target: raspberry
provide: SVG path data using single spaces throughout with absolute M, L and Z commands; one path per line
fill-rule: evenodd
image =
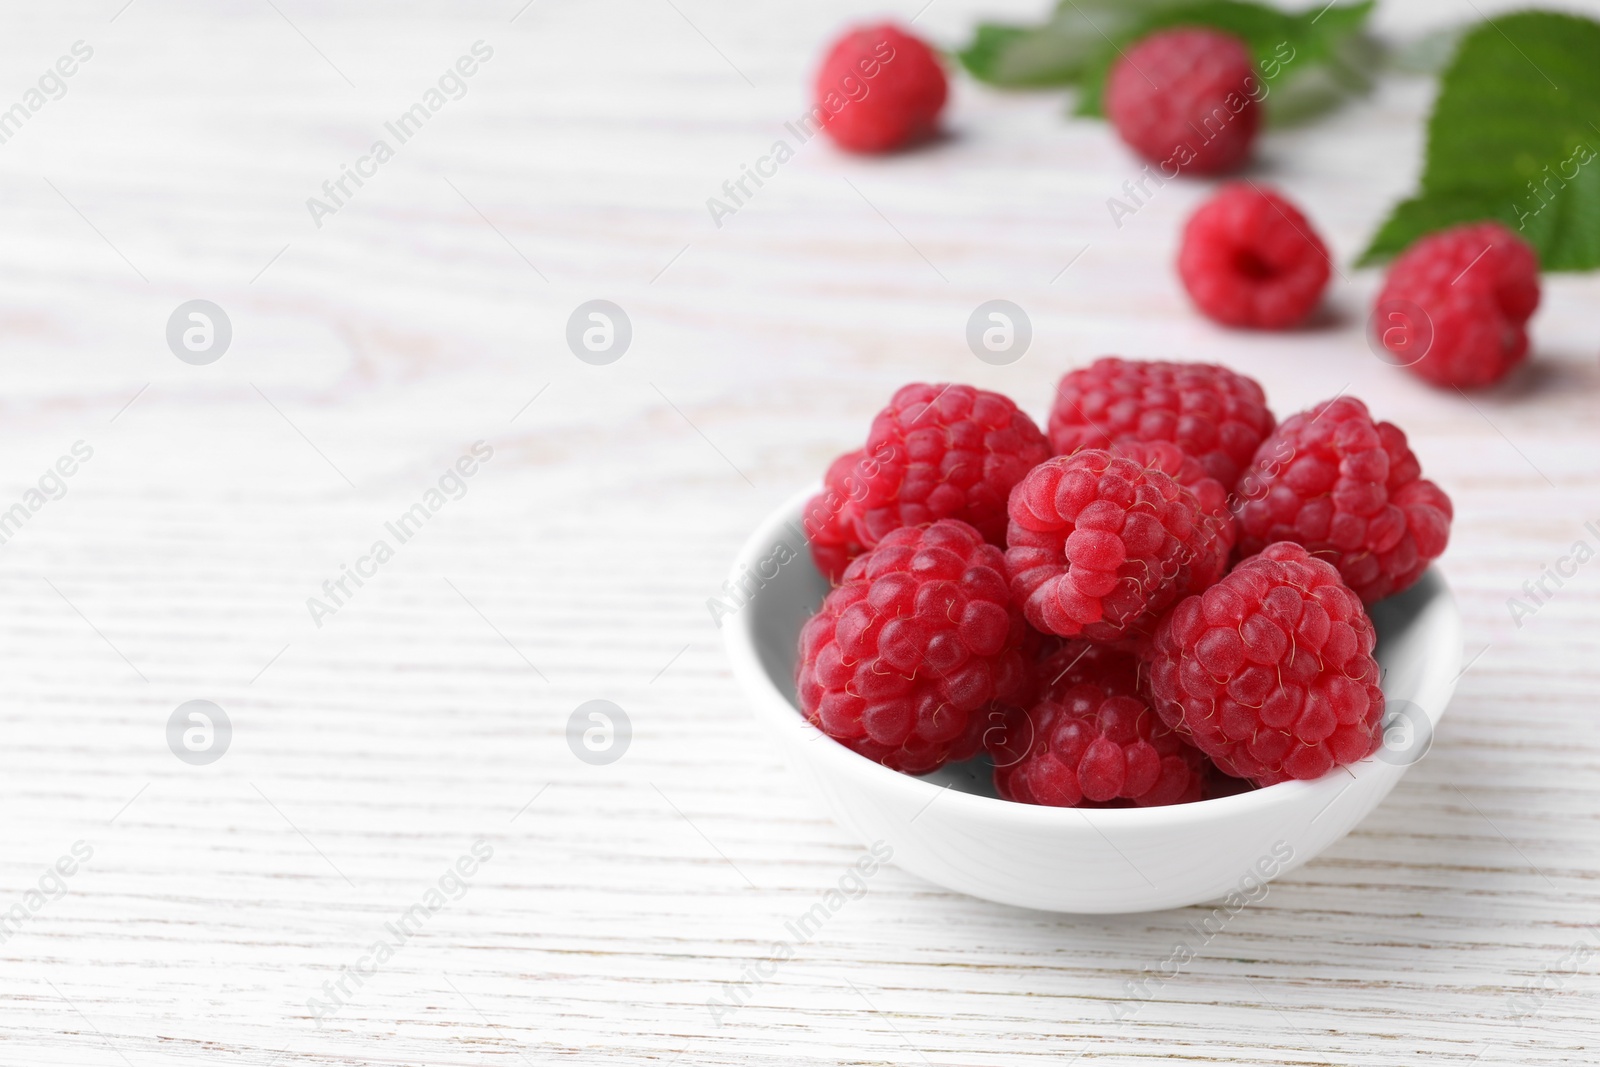
M 1167 474 L 1195 495 L 1200 511 L 1200 524 L 1209 532 L 1203 553 L 1185 563 L 1177 584 L 1183 593 L 1201 592 L 1226 574 L 1229 557 L 1238 537 L 1237 522 L 1233 515 L 1228 494 L 1217 480 L 1207 475 L 1199 463 L 1175 445 L 1164 441 L 1149 442 L 1130 441 L 1114 444 L 1110 451 Z
M 1194 494 L 1163 472 L 1099 449 L 1086 449 L 1069 456 L 1055 457 L 1034 468 L 1012 491 L 1005 563 L 1013 595 L 1033 627 L 1058 635 L 1107 642 L 1138 634 L 1183 591 L 1179 585 L 1187 564 L 1207 553 L 1212 532 L 1201 523 L 1200 507 Z
M 1261 388 L 1253 379 L 1214 364 L 1134 361 L 1105 357 L 1086 368 L 1071 371 L 1061 379 L 1048 424 L 1051 446 L 1060 454 L 1133 440 L 1173 442 L 1194 458 L 1231 493 L 1240 474 L 1275 424 Z
M 1138 689 L 1139 660 L 1126 652 L 1078 641 L 1068 641 L 1036 666 L 1044 691 L 1031 709 L 1008 708 L 999 715 L 1000 725 L 987 731 L 985 740 L 995 764 L 994 779 L 998 793 L 1006 800 L 1061 806 L 1154 806 L 1201 799 L 1209 762 L 1156 715 Z
M 1264 786 L 1291 779 L 1317 779 L 1333 768 L 1365 758 L 1380 745 L 1384 701 L 1373 651 L 1376 633 L 1361 603 L 1332 566 L 1294 543 L 1280 542 L 1244 562 L 1204 594 L 1185 599 L 1165 617 L 1155 633 L 1149 667 L 1149 687 L 1154 707 L 1164 721 L 1216 762 L 1220 770 Z
M 1317 304 L 1331 274 L 1328 250 L 1302 213 L 1281 194 L 1246 183 L 1229 183 L 1193 214 L 1184 229 L 1177 268 L 1186 290 L 1204 315 L 1227 326 L 1283 330 L 1302 321 Z
M 824 480 L 825 490 L 812 497 L 805 507 L 803 517 L 804 528 L 818 569 L 834 584 L 838 581 L 850 561 L 865 549 L 852 538 L 853 505 L 865 490 L 864 481 L 859 472 L 865 469 L 865 451 L 859 450 L 841 456 L 831 464 Z
M 973 755 L 979 747 L 988 714 L 999 703 L 1024 699 L 1032 679 L 1020 650 L 1027 627 L 1008 599 L 1001 552 L 967 523 L 945 519 L 924 527 L 893 530 L 875 547 L 852 562 L 802 631 L 796 677 L 801 710 L 821 731 L 855 751 L 893 769 L 919 775 Z
M 1105 109 L 1121 138 L 1145 158 L 1160 165 L 1166 178 L 1185 171 L 1208 175 L 1234 169 L 1247 159 L 1260 119 L 1258 99 L 1252 94 L 1260 90 L 1247 46 L 1236 37 L 1209 29 L 1181 28 L 1155 32 L 1128 49 L 1112 69 L 1105 85 Z
M 1395 260 L 1374 307 L 1374 325 L 1383 344 L 1410 370 L 1431 383 L 1469 388 L 1485 386 L 1499 380 L 1527 356 L 1528 341 L 1525 326 L 1540 302 L 1539 264 L 1534 249 L 1508 228 L 1494 221 L 1454 227 L 1419 239 Z
M 1260 448 L 1253 463 L 1241 479 L 1235 508 L 1240 524 L 1239 554 L 1247 557 L 1278 541 L 1294 541 L 1333 564 L 1351 589 L 1368 605 L 1410 587 L 1447 545 L 1453 510 L 1449 497 L 1432 482 L 1420 478 L 1420 466 L 1401 431 L 1391 423 L 1375 423 L 1361 401 L 1341 396 L 1288 418 Z
M 1004 544 L 1007 499 L 1013 486 L 1031 469 L 1050 455 L 1050 446 L 1035 423 L 1005 396 L 963 385 L 916 384 L 903 387 L 874 419 L 864 451 L 840 459 L 829 469 L 823 497 L 845 502 L 837 508 L 837 530 L 818 525 L 812 551 L 820 569 L 827 571 L 840 554 L 848 556 L 874 545 L 894 529 L 952 517 L 973 525 L 991 544 Z
M 938 115 L 947 98 L 947 79 L 936 55 L 928 45 L 891 24 L 861 27 L 842 36 L 827 53 L 815 81 L 815 114 L 837 144 L 847 150 L 865 153 L 887 152 L 929 137 L 936 131 Z

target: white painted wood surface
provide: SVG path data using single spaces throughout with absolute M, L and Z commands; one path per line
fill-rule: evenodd
M 1505 604 L 1598 520 L 1596 276 L 1549 279 L 1531 372 L 1475 402 L 1426 389 L 1368 354 L 1360 327 L 1377 275 L 1344 270 L 1320 325 L 1293 335 L 1228 334 L 1191 314 L 1169 268 L 1177 227 L 1206 187 L 1171 184 L 1118 231 L 1104 203 L 1138 167 L 1099 124 L 1063 121 L 1060 97 L 998 95 L 957 79 L 944 143 L 889 161 L 851 160 L 814 141 L 719 229 L 703 203 L 800 113 L 818 46 L 854 11 L 848 3 L 737 5 L 706 0 L 420 4 L 102 0 L 6 10 L 0 109 L 82 39 L 94 55 L 0 150 L 0 511 L 81 439 L 94 454 L 0 549 L 0 907 L 28 914 L 0 945 L 0 1063 L 19 1064 L 931 1063 L 1571 1064 L 1595 1062 L 1600 1032 L 1600 729 L 1595 719 L 1598 563 L 1585 566 L 1519 628 Z M 1238 916 L 1145 1002 L 1124 983 L 1161 962 L 1204 909 L 1104 920 L 1025 913 L 948 894 L 889 868 L 720 1022 L 709 1010 L 861 852 L 800 789 L 741 705 L 705 607 L 746 529 L 863 432 L 873 410 L 905 379 L 958 379 L 1008 391 L 1041 417 L 1057 375 L 1104 352 L 1228 361 L 1261 378 L 1281 414 L 1347 389 L 1402 425 L 1459 510 L 1445 570 L 1462 599 L 1473 661 L 1432 753 L 1357 832 Z M 1256 173 L 1300 200 L 1345 264 L 1415 174 L 1430 85 L 1401 79 L 1317 126 L 1267 137 Z M 494 57 L 319 230 L 304 205 L 480 39 Z M 478 440 L 494 457 L 333 616 L 314 626 L 307 603 Z M 493 856 L 319 1027 L 309 1007 L 480 840 Z M 1010 368 L 978 364 L 962 340 L 971 308 L 999 296 L 1032 314 L 1034 348 Z M 613 366 L 580 364 L 561 340 L 571 309 L 600 296 L 628 310 L 635 341 Z M 221 304 L 233 322 L 232 349 L 210 367 L 179 363 L 162 338 L 168 314 L 197 296 Z M 225 707 L 236 733 L 218 763 L 191 768 L 165 746 L 168 715 L 192 698 Z M 596 697 L 626 708 L 635 737 L 615 765 L 582 764 L 564 741 L 569 713 Z M 1043 4 L 935 0 L 917 25 L 953 44 L 981 12 L 1035 13 Z M 1387 2 L 1379 25 L 1402 33 L 1475 17 L 1474 4 Z M 92 852 L 48 902 L 27 895 L 77 842 Z

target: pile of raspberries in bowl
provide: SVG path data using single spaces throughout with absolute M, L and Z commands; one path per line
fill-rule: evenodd
M 1220 365 L 1104 359 L 1064 375 L 1043 429 L 1004 395 L 959 384 L 907 384 L 874 419 L 862 447 L 835 460 L 803 516 L 812 556 L 832 586 L 800 634 L 794 682 L 805 718 L 834 741 L 893 770 L 921 776 L 986 753 L 999 797 L 1024 804 L 1087 808 L 1166 806 L 1195 802 L 1288 781 L 1316 779 L 1373 755 L 1383 741 L 1384 702 L 1368 606 L 1412 587 L 1448 542 L 1452 502 L 1422 471 L 1400 428 L 1375 420 L 1361 400 L 1339 396 L 1279 421 L 1257 382 Z

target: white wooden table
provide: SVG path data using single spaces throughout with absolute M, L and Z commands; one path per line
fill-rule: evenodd
M 1600 1036 L 1600 730 L 1595 713 L 1598 566 L 1585 566 L 1519 628 L 1506 604 L 1597 521 L 1595 276 L 1548 280 L 1532 372 L 1474 403 L 1426 389 L 1368 354 L 1361 324 L 1377 275 L 1345 270 L 1321 324 L 1292 336 L 1228 334 L 1191 314 L 1169 267 L 1177 228 L 1205 188 L 1173 183 L 1116 230 L 1104 203 L 1138 167 L 1098 123 L 1064 121 L 1058 95 L 1004 96 L 956 79 L 946 142 L 907 157 L 862 162 L 813 141 L 719 228 L 704 203 L 802 112 L 814 56 L 854 5 L 657 0 L 416 3 L 100 0 L 8 9 L 0 41 L 2 110 L 82 40 L 94 54 L 0 146 L 0 507 L 24 506 L 0 550 L 0 1064 L 116 1064 L 929 1063 L 1553 1064 L 1594 1063 Z M 1401 424 L 1459 509 L 1445 570 L 1460 596 L 1473 660 L 1432 753 L 1358 831 L 1243 913 L 1146 1001 L 1124 984 L 1166 958 L 1202 909 L 1105 920 L 1026 913 L 945 893 L 891 868 L 730 1012 L 710 1009 L 860 854 L 793 779 L 741 704 L 705 605 L 754 521 L 861 437 L 873 411 L 903 380 L 962 380 L 1009 392 L 1041 418 L 1058 374 L 1103 353 L 1229 361 L 1264 381 L 1281 415 L 1346 388 Z M 1413 183 L 1431 85 L 1401 80 L 1316 126 L 1266 137 L 1257 174 L 1298 198 L 1347 264 L 1388 205 Z M 424 125 L 316 226 L 306 205 L 481 40 L 492 53 Z M 1020 363 L 991 368 L 965 348 L 966 316 L 996 296 L 1028 310 L 1036 339 Z M 615 364 L 580 363 L 562 340 L 570 312 L 599 297 L 627 310 L 634 341 Z M 175 359 L 163 335 L 174 308 L 213 300 L 232 321 L 232 346 L 209 366 Z M 568 716 L 592 698 L 622 706 L 634 732 L 621 760 L 590 766 L 568 749 Z M 220 760 L 192 767 L 167 747 L 168 718 L 191 699 L 223 707 L 234 732 Z M 493 454 L 403 545 L 386 530 L 480 440 Z M 953 44 L 981 13 L 1036 14 L 1042 3 L 935 0 L 916 25 Z M 1472 4 L 1387 4 L 1379 25 L 1395 33 L 1476 17 Z M 319 622 L 306 605 L 349 565 L 369 572 Z M 93 455 L 30 502 L 29 491 L 80 440 Z M 362 563 L 380 537 L 394 556 Z

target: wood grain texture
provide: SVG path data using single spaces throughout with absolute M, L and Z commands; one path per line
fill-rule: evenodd
M 33 1065 L 280 1064 L 1573 1064 L 1594 1062 L 1600 1034 L 1600 729 L 1594 711 L 1600 564 L 1587 564 L 1519 628 L 1505 603 L 1600 519 L 1594 276 L 1549 279 L 1530 373 L 1472 402 L 1425 388 L 1369 355 L 1361 324 L 1378 276 L 1344 269 L 1322 322 L 1290 336 L 1216 330 L 1190 312 L 1169 268 L 1176 230 L 1205 187 L 1170 184 L 1117 229 L 1104 203 L 1138 167 L 1096 123 L 1064 121 L 1058 97 L 1001 95 L 957 82 L 947 140 L 915 155 L 860 162 L 811 142 L 719 229 L 704 200 L 784 134 L 821 41 L 854 12 L 848 3 L 737 5 L 708 0 L 423 4 L 96 1 L 7 11 L 0 106 L 81 39 L 95 55 L 0 151 L 0 512 L 80 439 L 94 455 L 0 550 L 0 916 L 81 840 L 93 855 L 0 944 L 0 1063 Z M 719 1022 L 710 1011 L 860 853 L 787 772 L 742 705 L 705 606 L 748 528 L 861 435 L 872 412 L 905 379 L 957 379 L 1007 391 L 1041 417 L 1058 374 L 1106 352 L 1228 361 L 1261 378 L 1281 414 L 1347 389 L 1402 425 L 1459 510 L 1445 570 L 1461 598 L 1473 660 L 1431 754 L 1355 833 L 1229 922 L 1181 973 L 1133 997 L 1125 984 L 1164 959 L 1207 910 L 1088 919 L 1030 913 L 957 897 L 889 868 Z M 1254 173 L 1300 200 L 1345 264 L 1415 175 L 1430 86 L 1399 79 L 1316 126 L 1269 135 Z M 304 204 L 480 39 L 495 53 L 431 122 L 319 229 Z M 305 605 L 478 440 L 494 457 L 333 616 L 314 626 Z M 480 840 L 493 856 L 318 1027 L 309 1007 Z M 964 347 L 966 316 L 993 296 L 1016 300 L 1033 317 L 1034 348 L 1012 367 L 983 366 Z M 636 338 L 619 363 L 591 368 L 565 349 L 566 316 L 597 296 L 627 308 Z M 162 337 L 173 307 L 201 296 L 227 309 L 235 340 L 215 365 L 180 364 Z M 197 697 L 225 707 L 236 732 L 221 761 L 190 768 L 165 747 L 168 715 Z M 568 714 L 595 697 L 626 708 L 635 736 L 620 762 L 593 768 L 566 747 Z M 1033 16 L 1042 4 L 936 0 L 917 25 L 955 43 L 981 12 Z M 1398 34 L 1474 17 L 1472 5 L 1387 3 L 1381 25 Z

